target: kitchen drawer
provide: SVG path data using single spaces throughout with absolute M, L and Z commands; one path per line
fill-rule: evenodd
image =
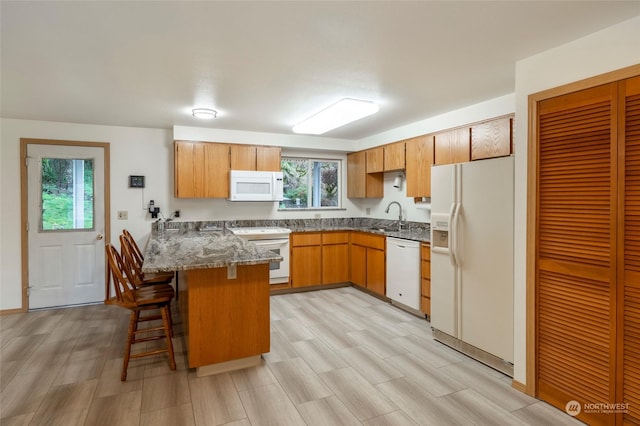
M 351 236 L 351 243 L 354 244 L 364 246 L 381 250 L 385 250 L 385 236 L 376 235 L 368 233 L 358 232 L 353 232 Z
M 429 279 L 424 279 L 424 278 L 420 281 L 422 282 L 421 289 L 421 295 L 424 297 L 430 297 L 431 291 L 431 283 Z
M 421 256 L 422 260 L 430 260 L 430 245 L 426 244 L 422 244 L 421 247 Z
M 312 232 L 308 233 L 291 233 L 291 245 L 295 247 L 296 246 L 308 246 L 321 245 L 321 234 Z
M 424 278 L 430 279 L 430 262 L 428 261 L 424 261 L 424 259 L 421 263 L 421 276 Z
M 322 234 L 322 244 L 345 244 L 349 243 L 349 232 L 326 232 Z

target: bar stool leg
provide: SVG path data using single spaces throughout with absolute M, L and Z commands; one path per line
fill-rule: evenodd
M 167 304 L 161 308 L 162 317 L 165 333 L 169 358 L 170 366 L 170 370 L 176 370 L 176 365 L 174 356 L 174 352 L 172 342 L 172 325 L 169 318 L 171 314 L 169 305 Z
M 123 369 L 121 375 L 121 381 L 126 381 L 128 364 L 130 359 L 131 349 L 132 344 L 135 338 L 135 331 L 137 330 L 137 326 L 139 317 L 139 311 L 135 310 L 132 310 L 129 323 L 127 341 L 125 348 L 123 363 Z

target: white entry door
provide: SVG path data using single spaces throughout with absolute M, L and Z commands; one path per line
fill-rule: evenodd
M 28 291 L 29 309 L 90 303 L 104 300 L 105 263 L 104 238 L 105 227 L 104 218 L 104 149 L 99 147 L 29 144 L 27 150 L 28 188 L 28 218 L 29 274 Z

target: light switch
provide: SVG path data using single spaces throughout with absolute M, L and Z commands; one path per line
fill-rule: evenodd
M 117 219 L 120 220 L 128 220 L 128 211 L 118 211 L 117 214 Z

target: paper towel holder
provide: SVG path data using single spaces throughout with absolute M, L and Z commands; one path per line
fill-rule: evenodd
M 399 173 L 401 174 L 396 175 L 396 176 L 394 179 L 393 187 L 399 189 L 401 189 L 402 186 L 403 174 Z

